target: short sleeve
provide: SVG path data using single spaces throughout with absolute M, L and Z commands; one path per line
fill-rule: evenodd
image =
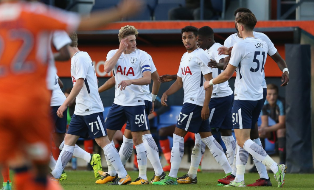
M 224 46 L 229 48 L 233 46 L 231 42 L 231 34 L 224 42 Z
M 60 31 L 55 31 L 52 38 L 53 44 L 57 50 L 59 50 L 66 45 L 71 43 L 72 42 L 70 38 L 66 32 L 64 31 L 62 31 L 58 30 Z
M 277 104 L 279 108 L 279 115 L 281 116 L 285 115 L 284 105 L 283 105 L 282 101 L 278 100 L 277 99 Z
M 277 51 L 277 50 L 272 42 L 266 34 L 262 33 L 254 33 L 255 37 L 260 39 L 264 41 L 267 45 L 268 47 L 268 52 L 267 52 L 270 56 L 274 55 Z
M 200 65 L 201 71 L 203 75 L 210 73 L 212 73 L 212 69 L 211 68 L 207 66 L 209 61 L 210 61 L 210 57 L 209 56 L 205 51 L 201 51 L 198 56 L 198 58 L 197 56 L 199 62 L 197 63 Z
M 147 71 L 151 72 L 151 62 L 149 58 L 148 54 L 143 54 L 141 57 L 140 64 L 141 68 L 141 72 L 143 73 Z
M 85 79 L 87 75 L 88 71 L 88 66 L 90 63 L 91 65 L 90 60 L 89 60 L 83 57 L 78 57 L 77 61 L 76 59 L 75 68 L 75 78 L 77 79 L 81 78 Z
M 149 58 L 149 61 L 151 69 L 151 73 L 153 73 L 157 71 L 157 70 L 154 64 L 152 57 L 149 55 L 148 54 Z
M 218 51 L 214 51 L 213 53 L 213 57 L 216 62 L 219 63 L 220 60 L 226 57 L 228 57 L 228 55 L 219 55 Z
M 116 50 L 110 50 L 107 54 L 106 61 L 110 60 L 114 55 L 116 52 Z
M 268 115 L 267 109 L 267 105 L 264 105 L 262 108 L 262 115 Z
M 28 16 L 29 14 L 30 18 L 27 18 L 32 20 L 33 25 L 39 29 L 48 30 L 64 30 L 69 32 L 73 32 L 74 31 L 78 28 L 80 21 L 80 17 L 78 14 L 70 12 L 63 11 L 63 10 L 51 7 L 46 6 L 39 3 L 31 3 L 27 8 Z
M 231 57 L 229 63 L 234 66 L 237 67 L 239 66 L 239 64 L 243 58 L 243 54 L 244 52 L 242 51 L 246 50 L 242 47 L 244 46 L 241 46 L 241 43 L 236 43 L 233 48 L 231 53 Z

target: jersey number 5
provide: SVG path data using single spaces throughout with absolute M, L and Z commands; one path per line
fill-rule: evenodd
M 255 51 L 253 61 L 254 62 L 258 65 L 257 66 L 255 69 L 251 67 L 250 70 L 252 72 L 257 72 L 259 70 L 260 66 L 260 60 L 256 57 L 262 53 L 259 51 Z M 261 68 L 261 72 L 263 72 L 264 68 L 265 60 L 265 56 L 266 56 L 265 52 L 262 52 L 263 59 L 261 60 L 262 62 Z

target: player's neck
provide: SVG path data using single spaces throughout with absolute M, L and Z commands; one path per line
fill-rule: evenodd
M 241 36 L 242 36 L 243 39 L 253 37 L 254 39 L 253 31 L 243 31 Z
M 124 52 L 124 54 L 130 54 L 134 51 L 136 51 L 132 49 L 130 50 L 126 49 Z
M 79 52 L 80 50 L 76 47 L 70 47 L 69 50 L 70 56 L 73 57 L 75 53 Z
M 187 50 L 188 53 L 190 53 L 197 49 L 199 47 L 196 46 L 192 49 Z
M 215 41 L 213 41 L 213 43 L 212 41 L 206 49 L 210 49 L 213 45 L 214 43 L 215 45 Z

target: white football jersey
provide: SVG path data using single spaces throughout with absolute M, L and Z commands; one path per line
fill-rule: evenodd
M 104 111 L 103 105 L 98 91 L 98 82 L 93 63 L 90 57 L 87 52 L 80 51 L 75 53 L 71 59 L 71 73 L 73 85 L 74 87 L 77 80 L 81 78 L 84 79 L 84 85 L 79 93 L 76 98 L 76 104 L 74 114 L 79 115 L 90 115 L 94 113 L 98 113 Z
M 61 106 L 65 100 L 66 98 L 59 85 L 58 80 L 59 78 L 56 72 L 55 74 L 55 81 L 54 86 L 52 90 L 51 105 L 52 106 Z
M 151 93 L 149 87 L 149 85 L 144 85 L 143 90 L 144 88 L 145 94 L 144 100 L 147 100 L 152 102 L 152 98 Z M 151 56 L 148 54 L 147 54 L 149 58 L 149 64 L 151 68 L 151 73 L 153 73 L 157 71 L 156 67 L 155 66 Z
M 125 106 L 130 106 L 145 105 L 144 101 L 146 96 L 145 87 L 147 85 L 134 85 L 132 84 L 128 86 L 123 90 L 121 90 L 118 87 L 119 83 L 125 80 L 129 80 L 142 78 L 142 73 L 147 71 L 151 73 L 151 68 L 148 54 L 141 50 L 137 49 L 129 54 L 122 53 L 117 62 L 113 70 L 113 73 L 115 77 L 115 94 L 114 103 L 118 105 Z M 110 50 L 107 55 L 107 61 L 111 59 L 118 50 Z
M 205 91 L 203 85 L 205 78 L 202 76 L 212 72 L 212 69 L 209 67 L 207 65 L 210 60 L 208 54 L 202 49 L 199 48 L 190 53 L 187 52 L 183 54 L 178 71 L 177 76 L 182 78 L 183 83 L 184 97 L 184 103 L 189 103 L 201 106 L 203 106 L 204 101 L 205 97 Z
M 54 31 L 50 36 L 50 40 L 54 46 L 58 51 L 64 46 L 71 43 L 72 42 L 68 35 L 65 31 Z M 49 46 L 49 60 L 47 78 L 47 86 L 49 90 L 53 90 L 55 83 L 56 68 L 55 66 L 53 54 L 51 48 L 50 44 Z
M 267 52 L 270 56 L 274 55 L 277 51 L 277 50 L 272 42 L 268 37 L 268 36 L 263 33 L 259 32 L 254 32 L 253 30 L 253 33 L 254 37 L 262 40 L 266 42 L 268 47 L 268 51 Z M 237 33 L 235 33 L 231 35 L 224 41 L 224 46 L 229 47 L 231 47 L 235 45 L 235 43 L 236 43 L 243 40 L 243 38 L 240 38 Z M 264 80 L 262 86 L 264 87 L 262 88 L 267 88 L 266 80 L 265 79 L 265 74 L 263 70 L 263 72 Z
M 229 85 L 228 81 L 221 83 L 213 86 L 213 90 L 211 98 L 216 98 L 230 96 L 233 92 L 229 86 Z M 222 46 L 220 43 L 214 43 L 206 52 L 208 53 L 209 57 L 211 60 L 215 60 L 218 64 L 220 60 L 221 59 L 227 57 L 226 55 L 219 55 L 218 52 L 218 48 Z M 220 74 L 223 70 L 216 68 L 212 68 L 212 77 L 215 78 Z
M 235 89 L 234 96 L 235 100 L 259 100 L 263 98 L 263 89 L 262 84 L 264 80 L 263 69 L 264 71 L 264 66 L 267 56 L 268 48 L 267 43 L 261 40 L 256 38 L 251 37 L 243 40 L 235 44 L 233 47 L 229 63 L 238 68 L 236 69 L 237 73 L 235 83 Z

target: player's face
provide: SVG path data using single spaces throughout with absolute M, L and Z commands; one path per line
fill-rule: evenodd
M 267 89 L 267 94 L 266 98 L 268 102 L 270 105 L 274 105 L 276 103 L 278 96 L 278 94 L 276 90 L 274 89 Z
M 207 49 L 209 46 L 210 40 L 211 39 L 205 36 L 199 35 L 198 36 L 198 42 L 197 40 L 198 44 L 198 48 L 199 47 L 203 49 Z
M 197 46 L 197 38 L 194 34 L 193 32 L 183 32 L 182 35 L 182 41 L 184 45 L 187 50 L 192 50 L 196 48 Z
M 126 37 L 127 39 L 127 41 L 126 41 L 128 45 L 127 48 L 129 51 L 132 51 L 136 49 L 136 44 L 137 46 L 136 41 L 136 36 L 134 35 L 130 35 Z

